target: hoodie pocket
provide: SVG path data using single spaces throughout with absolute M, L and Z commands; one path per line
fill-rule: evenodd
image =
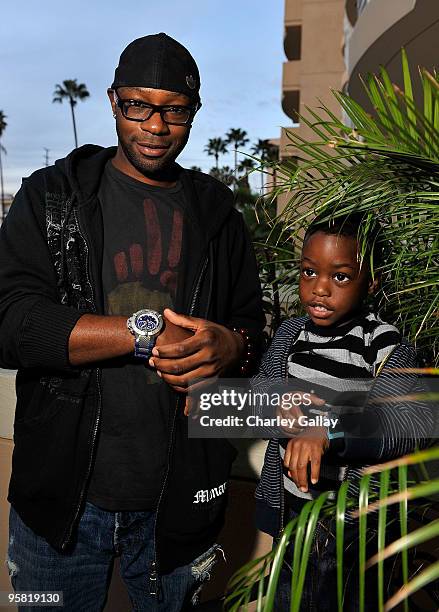
M 96 401 L 95 397 L 85 398 L 74 397 L 60 393 L 53 396 L 51 402 L 45 405 L 42 413 L 36 418 L 25 419 L 15 423 L 12 468 L 11 489 L 22 497 L 47 499 L 59 497 L 67 499 L 71 497 L 76 487 L 78 476 L 84 472 L 89 454 L 88 448 L 90 432 L 93 425 L 96 408 Z

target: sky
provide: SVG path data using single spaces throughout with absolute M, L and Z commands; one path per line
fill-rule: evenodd
M 198 63 L 201 76 L 201 94 L 203 105 L 195 120 L 188 145 L 178 159 L 181 164 L 188 167 L 195 165 L 208 172 L 215 160 L 203 151 L 209 138 L 223 137 L 230 128 L 246 129 L 250 140 L 246 152 L 258 138 L 279 138 L 281 125 L 290 124 L 281 107 L 281 79 L 282 75 L 284 0 L 172 0 L 133 2 L 106 0 L 75 0 L 67 3 L 56 0 L 3 2 L 0 27 L 0 108 L 6 115 L 7 127 L 2 137 L 2 144 L 8 153 L 3 157 L 5 192 L 15 194 L 21 183 L 21 178 L 45 165 L 45 148 L 49 148 L 49 163 L 65 156 L 75 145 L 69 104 L 52 104 L 54 86 L 66 79 L 76 79 L 87 86 L 91 96 L 75 106 L 79 144 L 93 143 L 108 146 L 117 144 L 114 123 L 106 93 L 122 50 L 135 38 L 163 31 L 178 40 L 188 48 Z M 232 149 L 220 159 L 220 165 L 234 166 Z

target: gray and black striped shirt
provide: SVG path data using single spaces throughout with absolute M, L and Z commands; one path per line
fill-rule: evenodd
M 365 313 L 341 325 L 327 327 L 317 326 L 308 319 L 291 347 L 287 366 L 288 376 L 297 380 L 300 390 L 309 390 L 333 405 L 343 404 L 348 397 L 361 404 L 370 390 L 373 379 L 380 365 L 400 342 L 401 338 L 397 328 L 382 321 L 375 313 Z M 338 470 L 325 468 L 324 460 L 321 472 L 321 484 L 316 488 L 310 488 L 308 493 L 301 492 L 289 477 L 284 468 L 284 487 L 289 494 L 305 499 L 311 499 L 317 496 L 324 490 L 331 486 L 330 474 L 338 480 L 334 473 L 343 474 L 344 466 L 339 466 Z M 279 440 L 279 452 L 283 460 L 288 439 Z

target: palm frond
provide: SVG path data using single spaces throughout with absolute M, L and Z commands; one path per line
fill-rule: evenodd
M 291 610 L 299 612 L 310 549 L 317 523 L 321 519 L 335 517 L 336 531 L 338 612 L 343 612 L 344 600 L 344 578 L 350 568 L 345 566 L 344 528 L 347 512 L 351 518 L 358 516 L 359 549 L 360 611 L 364 605 L 366 595 L 365 584 L 366 573 L 376 564 L 381 568 L 384 561 L 391 558 L 402 557 L 399 571 L 399 582 L 402 586 L 390 600 L 384 601 L 383 569 L 378 569 L 378 610 L 389 610 L 420 589 L 439 578 L 435 563 L 415 577 L 410 578 L 409 564 L 417 547 L 439 536 L 439 519 L 436 502 L 432 495 L 439 493 L 439 479 L 422 481 L 409 481 L 407 477 L 407 466 L 419 466 L 428 461 L 436 461 L 439 457 L 439 448 L 432 448 L 368 469 L 360 482 L 359 496 L 355 496 L 349 489 L 349 482 L 342 483 L 335 501 L 331 501 L 325 493 L 314 500 L 307 502 L 298 517 L 294 518 L 285 528 L 277 546 L 266 555 L 247 564 L 236 573 L 228 583 L 224 609 L 238 611 L 243 603 L 257 596 L 260 610 L 271 612 L 282 565 L 289 545 L 294 543 L 294 555 L 292 560 L 291 595 Z M 376 553 L 366 560 L 366 544 L 370 545 L 367 516 L 378 512 L 378 536 L 376 540 Z M 388 532 L 394 533 L 395 519 L 388 521 L 387 508 L 390 504 L 396 504 L 401 536 L 393 542 L 388 542 Z M 379 473 L 378 482 L 373 476 Z M 266 577 L 268 567 L 271 571 Z M 429 513 L 433 511 L 433 519 Z
M 293 254 L 298 252 L 304 231 L 309 223 L 317 214 L 329 218 L 359 212 L 365 214 L 359 233 L 363 240 L 362 252 L 374 220 L 382 227 L 381 242 L 386 252 L 385 261 L 370 264 L 383 276 L 379 304 L 406 336 L 426 352 L 427 360 L 439 363 L 438 323 L 439 319 L 439 239 L 437 230 L 439 223 L 439 87 L 437 75 L 420 70 L 424 101 L 420 109 L 414 101 L 412 80 L 404 50 L 402 56 L 404 91 L 394 85 L 385 69 L 364 79 L 364 85 L 376 114 L 371 114 L 343 92 L 333 92 L 349 121 L 344 123 L 323 103 L 318 110 L 308 109 L 301 121 L 314 133 L 314 139 L 306 140 L 291 130 L 287 135 L 299 163 L 293 169 L 280 162 L 274 165 L 277 181 L 270 200 L 282 194 L 288 194 L 288 201 L 281 215 L 269 220 L 276 231 L 279 246 Z M 286 276 L 281 284 L 287 284 L 291 280 Z

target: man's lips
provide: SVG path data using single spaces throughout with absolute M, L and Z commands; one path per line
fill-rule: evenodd
M 169 149 L 169 145 L 159 144 L 155 143 L 141 142 L 135 142 L 136 146 L 139 151 L 144 155 L 152 157 L 160 157 Z

